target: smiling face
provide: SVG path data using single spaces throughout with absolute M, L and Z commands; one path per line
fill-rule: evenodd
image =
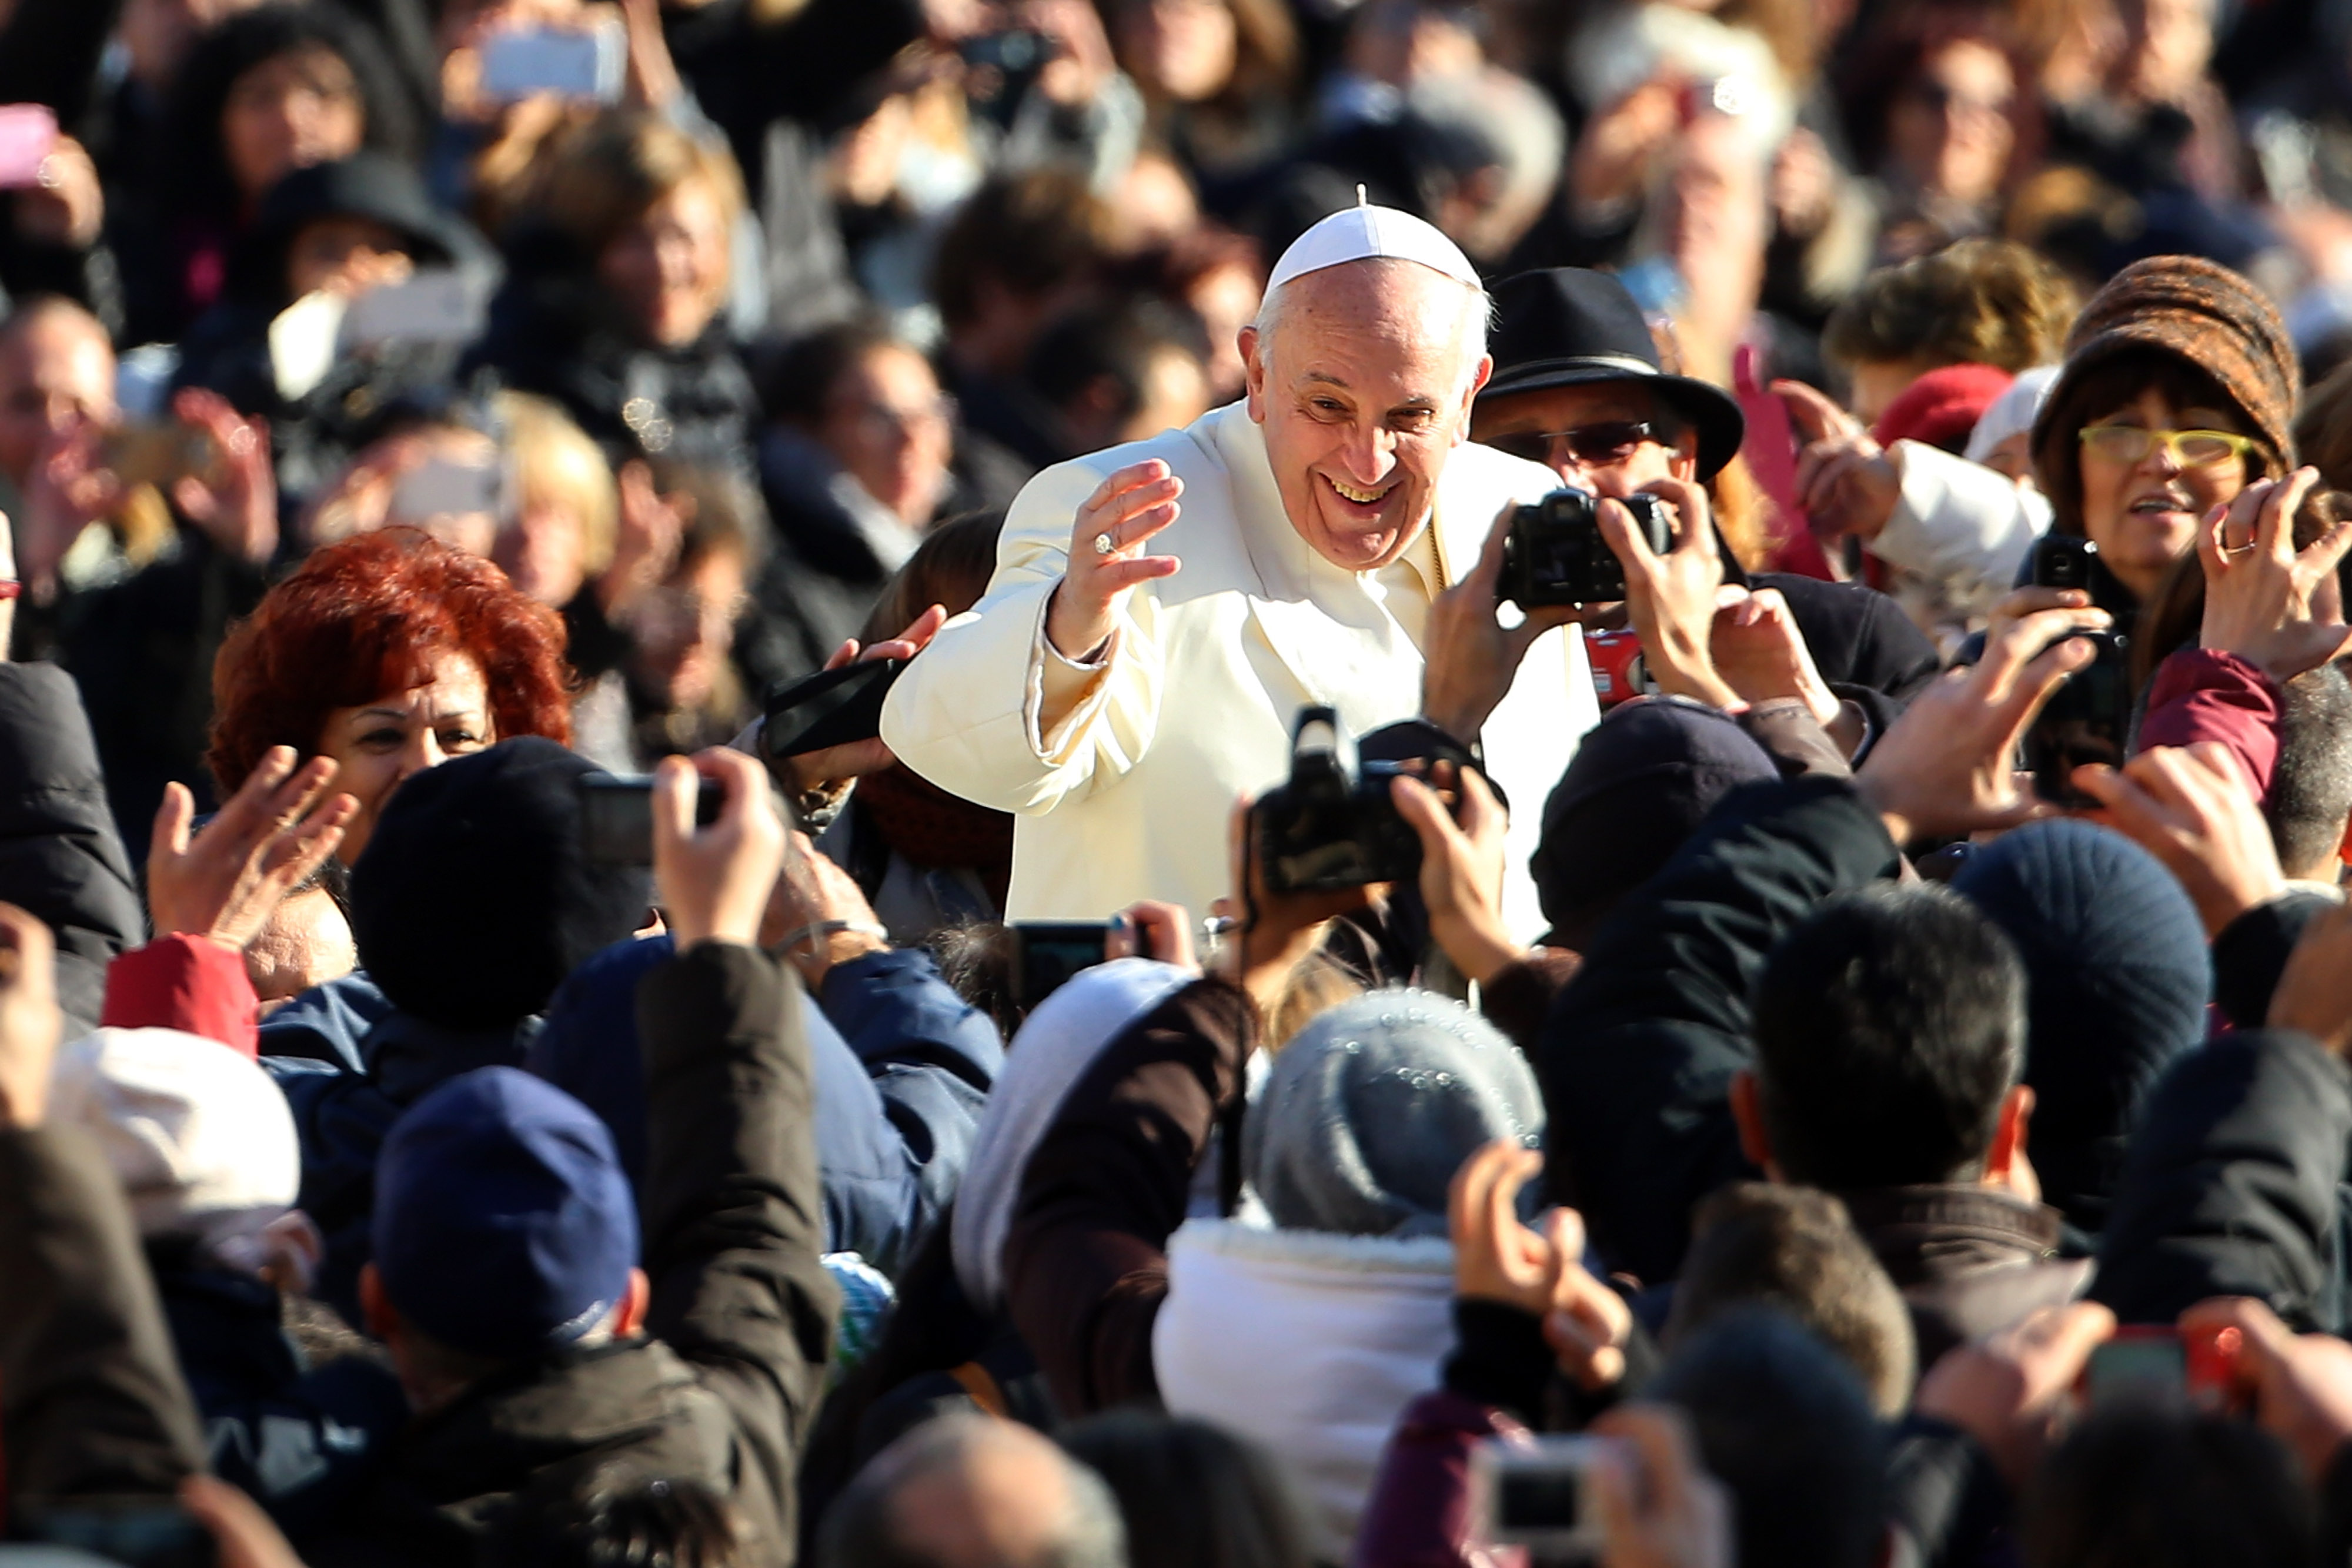
M 347 829 L 338 856 L 347 863 L 356 863 L 390 795 L 406 778 L 454 758 L 484 748 L 497 739 L 482 670 L 471 656 L 451 650 L 434 659 L 429 683 L 404 692 L 388 693 L 364 705 L 331 710 L 322 727 L 317 750 L 339 764 L 333 789 L 356 798 L 360 810 Z
M 724 303 L 729 282 L 729 219 L 724 201 L 707 181 L 690 178 L 671 189 L 611 242 L 598 261 L 598 273 L 646 341 L 660 347 L 680 347 L 698 339 Z
M 2233 455 L 2210 466 L 2184 467 L 2174 455 L 2158 444 L 2137 464 L 2120 463 L 2092 444 L 2084 445 L 2079 455 L 2084 527 L 2109 570 L 2144 601 L 2152 595 L 2173 562 L 2192 547 L 2200 518 L 2213 507 L 2233 499 L 2250 477 L 2244 459 Z M 2214 404 L 2179 406 L 2162 392 L 2150 388 L 2131 402 L 2085 421 L 2087 425 L 2123 425 L 2168 430 L 2210 430 L 2248 434 L 2242 418 Z
M 1427 517 L 1446 456 L 1467 436 L 1470 402 L 1491 371 L 1492 361 L 1479 353 L 1476 311 L 1484 298 L 1454 279 L 1413 262 L 1353 262 L 1306 275 L 1286 285 L 1265 331 L 1250 328 L 1242 334 L 1249 412 L 1263 427 L 1270 464 L 1291 526 L 1325 559 L 1349 570 L 1376 570 L 1401 557 Z

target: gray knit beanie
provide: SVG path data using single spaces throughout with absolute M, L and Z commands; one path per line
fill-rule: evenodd
M 1399 989 L 1356 998 L 1318 1016 L 1283 1049 L 1244 1124 L 1244 1155 L 1250 1183 L 1277 1227 L 1363 1236 L 1445 1235 L 1449 1185 L 1461 1164 L 1484 1145 L 1505 1136 L 1536 1147 L 1545 1122 L 1539 1090 L 1525 1059 L 1503 1034 L 1462 1004 L 1431 993 Z

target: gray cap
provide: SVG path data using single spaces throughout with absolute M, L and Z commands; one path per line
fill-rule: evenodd
M 1283 1049 L 1244 1124 L 1244 1159 L 1251 1184 L 1277 1227 L 1353 1235 L 1444 1235 L 1449 1186 L 1460 1165 L 1481 1146 L 1500 1137 L 1536 1146 L 1545 1115 L 1535 1078 L 1520 1052 L 1486 1020 L 1454 1000 L 1422 991 L 1387 990 L 1355 998 L 1318 1015 Z

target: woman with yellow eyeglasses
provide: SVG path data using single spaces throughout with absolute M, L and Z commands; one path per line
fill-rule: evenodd
M 2142 671 L 2195 630 L 2202 584 L 2194 549 L 2197 531 L 2212 507 L 2232 503 L 2252 482 L 2285 476 L 2296 460 L 2291 424 L 2301 390 L 2299 367 L 2277 312 L 2246 278 L 2201 257 L 2167 256 L 2140 261 L 2118 273 L 2086 304 L 2069 334 L 2063 367 L 2032 429 L 2036 476 L 2053 506 L 2053 532 L 2088 538 L 2097 548 L 2092 594 L 2123 629 L 2137 628 Z

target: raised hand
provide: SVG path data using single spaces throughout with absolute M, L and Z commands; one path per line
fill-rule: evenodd
M 1400 815 L 1421 839 L 1423 852 L 1419 883 L 1434 940 L 1463 976 L 1484 986 L 1524 951 L 1509 938 L 1501 915 L 1501 894 L 1506 866 L 1507 813 L 1480 772 L 1440 762 L 1434 781 L 1454 785 L 1458 817 L 1428 784 L 1402 774 L 1391 782 L 1391 796 Z
M 1670 504 L 1674 516 L 1674 547 L 1663 556 L 1653 551 L 1623 503 L 1612 499 L 1601 501 L 1597 517 L 1601 534 L 1624 569 L 1628 614 L 1638 633 L 1649 670 L 1662 691 L 1723 708 L 1739 702 L 1738 694 L 1723 679 L 1712 662 L 1711 637 L 1724 571 L 1704 490 L 1680 480 L 1660 479 L 1643 489 Z
M 1517 1197 L 1542 1167 L 1543 1155 L 1506 1138 L 1488 1144 L 1463 1163 L 1449 1191 L 1449 1228 L 1455 1252 L 1455 1294 L 1462 1299 L 1499 1302 L 1539 1318 L 1562 1370 L 1591 1392 L 1621 1381 L 1626 1365 L 1623 1350 L 1632 1332 L 1632 1312 L 1622 1298 L 1583 1269 L 1584 1228 L 1580 1216 L 1567 1207 L 1551 1210 L 1540 1233 L 1527 1227 L 1517 1217 Z
M 1768 588 L 1752 592 L 1727 586 L 1718 591 L 1719 607 L 1714 619 L 1709 647 L 1716 671 L 1741 699 L 1752 705 L 1780 698 L 1801 699 L 1817 722 L 1827 727 L 1840 716 L 1841 703 L 1819 672 L 1801 631 L 1780 590 Z
M 297 769 L 293 747 L 273 747 L 212 821 L 191 839 L 194 802 L 185 785 L 169 784 L 154 821 L 147 868 L 149 906 L 157 936 L 182 934 L 205 937 L 239 951 L 255 939 L 285 896 L 320 867 L 342 841 L 345 828 L 360 809 L 352 796 L 338 794 L 319 805 L 337 769 L 332 759 L 320 756 Z
M 1423 716 L 1466 746 L 1475 743 L 1487 717 L 1507 695 L 1529 646 L 1549 629 L 1578 619 L 1575 607 L 1546 606 L 1528 612 L 1518 627 L 1506 628 L 1497 621 L 1497 596 L 1506 543 L 1517 507 L 1507 506 L 1497 517 L 1469 575 L 1433 599 L 1424 637 Z
M 2072 782 L 2104 807 L 2109 825 L 2147 849 L 2176 875 L 2196 906 L 2209 936 L 2217 935 L 2240 915 L 2284 892 L 2284 881 L 2271 835 L 2260 807 L 2226 747 L 2207 741 L 2185 748 L 2154 747 L 2131 758 L 2120 772 L 2097 764 L 2075 769 Z
M 1105 938 L 1106 961 L 1126 956 L 1139 956 L 1189 969 L 1198 969 L 1192 918 L 1184 905 L 1144 899 L 1113 916 Z
M 896 756 L 878 737 L 786 758 L 796 788 L 805 792 L 884 770 L 896 763 Z M 948 617 L 944 606 L 933 604 L 894 638 L 862 646 L 855 638 L 845 642 L 824 664 L 827 672 L 851 664 L 911 659 L 932 641 Z
M 2346 1440 L 2352 1436 L 2352 1344 L 2327 1333 L 2296 1334 L 2263 1302 L 2249 1298 L 2221 1297 L 2195 1303 L 2180 1316 L 2182 1330 L 2236 1329 L 2240 1335 L 2240 1369 L 2254 1387 L 2256 1420 L 2294 1451 L 2313 1486 L 2323 1486 Z
M 714 748 L 686 758 L 666 758 L 656 770 L 652 800 L 656 881 L 665 914 L 681 956 L 706 940 L 751 946 L 755 941 L 787 851 L 786 831 L 775 810 L 765 770 L 754 759 L 732 750 Z M 696 827 L 698 778 L 720 781 L 725 794 L 718 820 L 705 829 Z
M 1925 1375 L 1914 1401 L 1915 1413 L 1941 1418 L 1965 1430 L 1979 1443 L 2011 1486 L 2021 1486 L 2034 1472 L 2053 1438 L 2069 1394 L 2081 1376 L 2095 1348 L 2113 1336 L 2116 1321 L 2107 1307 L 2080 1301 L 2065 1306 L 2041 1309 L 2012 1328 L 1948 1353 Z
M 1796 497 L 1816 533 L 1827 538 L 1852 534 L 1867 541 L 1878 536 L 1900 501 L 1901 474 L 1894 461 L 1854 417 L 1810 385 L 1795 381 L 1777 380 L 1769 390 L 1786 404 L 1801 445 L 1795 476 Z
M 1052 595 L 1045 632 L 1054 648 L 1074 662 L 1087 659 L 1110 637 L 1118 606 L 1137 584 L 1174 574 L 1181 564 L 1174 557 L 1138 554 L 1139 547 L 1177 520 L 1182 484 L 1165 462 L 1154 459 L 1122 468 L 1107 477 L 1076 513 L 1065 575 Z
M 208 436 L 215 458 L 207 475 L 183 476 L 171 490 L 173 504 L 223 552 L 257 566 L 269 560 L 278 542 L 278 503 L 268 423 L 265 418 L 245 419 L 217 392 L 189 387 L 173 396 L 173 413 L 181 423 Z
M 2207 586 L 2200 645 L 2244 657 L 2280 685 L 2336 657 L 2352 635 L 2352 627 L 2315 621 L 2310 601 L 2319 584 L 2331 579 L 2352 545 L 2352 521 L 2339 522 L 2300 552 L 2293 544 L 2294 517 L 2319 480 L 2317 471 L 2306 465 L 2280 481 L 2262 480 L 2250 485 L 2226 507 L 2217 506 L 2200 529 L 2196 545 Z
M 2105 615 L 2086 610 L 2039 611 L 1991 630 L 1979 664 L 1951 671 L 1919 695 L 1880 740 L 1856 776 L 1856 789 L 1875 807 L 1898 846 L 1917 838 L 1953 837 L 2019 825 L 2049 810 L 2020 785 L 2012 761 L 2021 735 L 2064 677 L 2090 664 L 2095 651 L 2084 640 L 2065 633 L 2105 624 Z

